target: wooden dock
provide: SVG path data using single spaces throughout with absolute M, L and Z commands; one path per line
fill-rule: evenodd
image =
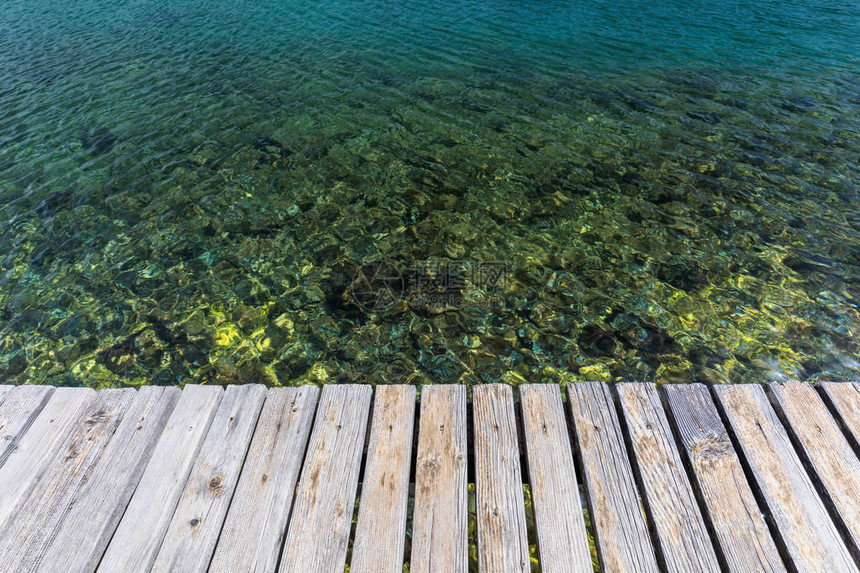
M 0 571 L 89 572 L 335 572 L 374 573 L 467 572 L 475 559 L 481 572 L 526 572 L 537 564 L 544 573 L 593 571 L 590 536 L 602 571 L 638 573 L 736 571 L 858 572 L 860 553 L 860 383 L 781 383 L 731 386 L 571 383 L 564 390 L 556 385 L 423 386 L 333 385 L 267 389 L 259 385 L 94 390 L 38 386 L 0 387 Z

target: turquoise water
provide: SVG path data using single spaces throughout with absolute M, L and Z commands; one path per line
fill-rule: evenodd
M 6 0 L 0 6 L 0 381 L 109 385 L 188 382 L 511 382 L 572 379 L 745 382 L 787 378 L 860 378 L 860 186 L 860 4 L 840 1 L 404 1 L 84 1 Z M 497 269 L 490 281 L 478 270 Z

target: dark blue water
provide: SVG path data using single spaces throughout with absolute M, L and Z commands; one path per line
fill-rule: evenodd
M 698 1 L 230 2 L 6 1 L 0 7 L 0 380 L 99 385 L 252 381 L 286 384 L 327 381 L 511 383 L 576 379 L 744 382 L 786 378 L 829 379 L 860 376 L 860 236 L 860 5 L 854 2 Z M 492 282 L 475 269 L 500 268 Z

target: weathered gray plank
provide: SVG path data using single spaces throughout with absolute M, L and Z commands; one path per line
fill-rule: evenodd
M 0 405 L 0 467 L 4 464 L 6 458 L 27 430 L 44 407 L 54 390 L 52 387 L 44 386 L 27 385 L 18 387 L 4 386 L 8 389 Z
M 2 404 L 6 395 L 14 386 L 10 385 L 0 385 L 0 406 L 2 406 Z
M 581 456 L 585 483 L 597 548 L 602 570 L 625 573 L 658 572 L 658 566 L 647 527 L 634 477 L 610 391 L 605 384 L 598 382 L 583 382 L 568 385 L 568 393 L 578 447 Z
M 626 383 L 617 385 L 618 396 L 626 420 L 630 439 L 650 512 L 650 516 L 659 540 L 666 570 L 670 572 L 711 571 L 716 572 L 720 570 L 717 558 L 689 480 L 684 469 L 656 388 L 653 384 L 635 383 Z
M 106 548 L 136 488 L 154 448 L 181 394 L 179 388 L 169 387 L 145 386 L 140 389 L 99 459 L 75 496 L 56 534 L 41 559 L 41 569 L 51 571 L 94 571 Z
M 319 391 L 314 385 L 294 388 L 271 388 L 267 395 L 230 508 L 209 569 L 210 573 L 229 573 L 240 571 L 261 573 L 275 571 L 283 540 L 286 534 L 287 522 L 303 457 L 310 432 Z
M 364 385 L 327 385 L 323 389 L 317 414 L 298 488 L 295 504 L 285 543 L 280 571 L 302 573 L 310 571 L 342 571 L 344 567 L 372 393 L 371 387 Z
M 860 444 L 860 384 L 853 382 L 825 382 L 819 384 L 841 419 L 844 425 L 856 444 Z
M 552 384 L 530 384 L 520 386 L 520 392 L 528 465 L 540 556 L 541 569 L 546 573 L 590 573 L 593 569 L 572 451 L 563 407 L 560 386 Z
M 399 385 L 395 386 L 377 386 L 376 391 L 372 424 L 350 571 L 354 573 L 401 573 L 403 565 L 410 469 L 416 393 L 415 387 Z
M 56 532 L 72 500 L 93 465 L 114 433 L 136 393 L 130 389 L 110 389 L 98 392 L 61 442 L 57 455 L 35 482 L 33 487 L 0 529 L 0 550 L 4 572 L 27 572 L 37 569 L 42 554 Z
M 464 573 L 468 571 L 467 448 L 466 387 L 461 385 L 435 385 L 422 387 L 420 424 L 416 460 L 416 481 L 413 520 L 411 567 L 412 573 Z
M 228 385 L 196 459 L 152 568 L 153 572 L 181 571 L 185 573 L 203 572 L 207 571 L 242 468 L 266 394 L 265 385 Z
M 860 547 L 860 462 L 818 393 L 809 384 L 796 382 L 770 383 L 770 391 L 795 437 L 805 452 L 808 459 L 844 524 L 855 548 Z
M 473 388 L 476 478 L 476 510 L 478 541 L 478 562 L 480 571 L 490 573 L 529 572 L 530 566 L 517 431 L 511 386 L 500 384 L 487 384 Z
M 58 455 L 57 448 L 84 408 L 95 396 L 95 390 L 84 388 L 57 388 L 51 395 L 47 403 L 14 447 L 7 450 L 5 461 L 0 469 L 0 525 L 7 520 L 15 508 L 25 497 L 37 477 L 52 460 Z
M 729 570 L 733 572 L 774 572 L 786 570 L 750 487 L 746 479 L 740 462 L 707 388 L 702 384 L 672 384 L 663 386 L 669 406 L 679 433 L 684 451 L 700 490 Z
M 224 392 L 221 387 L 186 385 L 178 402 L 152 453 L 150 460 L 99 565 L 99 571 L 110 573 L 125 571 L 148 571 L 152 566 L 180 497 L 195 459 Z
M 713 386 L 713 390 L 722 406 L 744 456 L 750 467 L 757 486 L 796 569 L 800 572 L 813 572 L 830 571 L 853 572 L 857 569 L 794 449 L 787 433 L 769 403 L 762 386 L 750 384 Z

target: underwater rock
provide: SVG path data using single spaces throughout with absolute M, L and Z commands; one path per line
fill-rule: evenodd
M 718 92 L 719 86 L 719 81 L 705 71 L 689 70 L 676 70 L 675 74 L 667 74 L 667 80 L 675 86 L 680 88 L 683 92 L 695 96 L 710 99 L 714 99 Z
M 742 98 L 738 97 L 730 97 L 723 99 L 718 99 L 717 101 L 727 106 L 733 107 L 741 110 L 745 110 L 749 107 L 750 103 L 747 99 Z
M 63 190 L 52 193 L 40 201 L 35 208 L 35 212 L 42 218 L 50 218 L 55 216 L 57 212 L 68 207 L 72 203 L 73 195 L 70 190 Z
M 579 378 L 584 381 L 589 381 L 612 382 L 612 375 L 610 370 L 604 366 L 599 364 L 593 364 L 595 365 L 582 366 L 577 373 Z
M 686 115 L 691 118 L 707 123 L 711 125 L 715 125 L 721 123 L 722 118 L 719 114 L 715 112 L 699 111 L 692 110 L 686 112 Z
M 688 292 L 696 289 L 708 284 L 708 276 L 704 269 L 694 260 L 685 260 L 677 256 L 675 259 L 665 264 L 658 266 L 654 271 L 654 275 L 657 279 L 666 283 L 674 287 Z
M 689 361 L 679 356 L 673 355 L 662 355 L 658 358 L 659 365 L 655 373 L 655 378 L 658 383 L 689 383 L 692 381 L 693 369 Z
M 96 126 L 80 136 L 79 139 L 84 152 L 95 155 L 101 155 L 111 150 L 118 140 L 118 137 L 108 129 L 102 126 Z
M 467 110 L 482 113 L 487 113 L 493 110 L 491 106 L 475 98 L 469 96 L 465 96 L 460 100 L 460 105 Z
M 777 98 L 775 102 L 777 106 L 787 111 L 794 113 L 805 113 L 814 108 L 816 105 L 815 99 L 809 96 L 801 94 L 791 94 L 786 96 Z
M 27 368 L 28 362 L 22 353 L 16 353 L 9 359 L 5 369 L 0 369 L 0 380 L 10 380 L 14 377 L 24 372 Z

